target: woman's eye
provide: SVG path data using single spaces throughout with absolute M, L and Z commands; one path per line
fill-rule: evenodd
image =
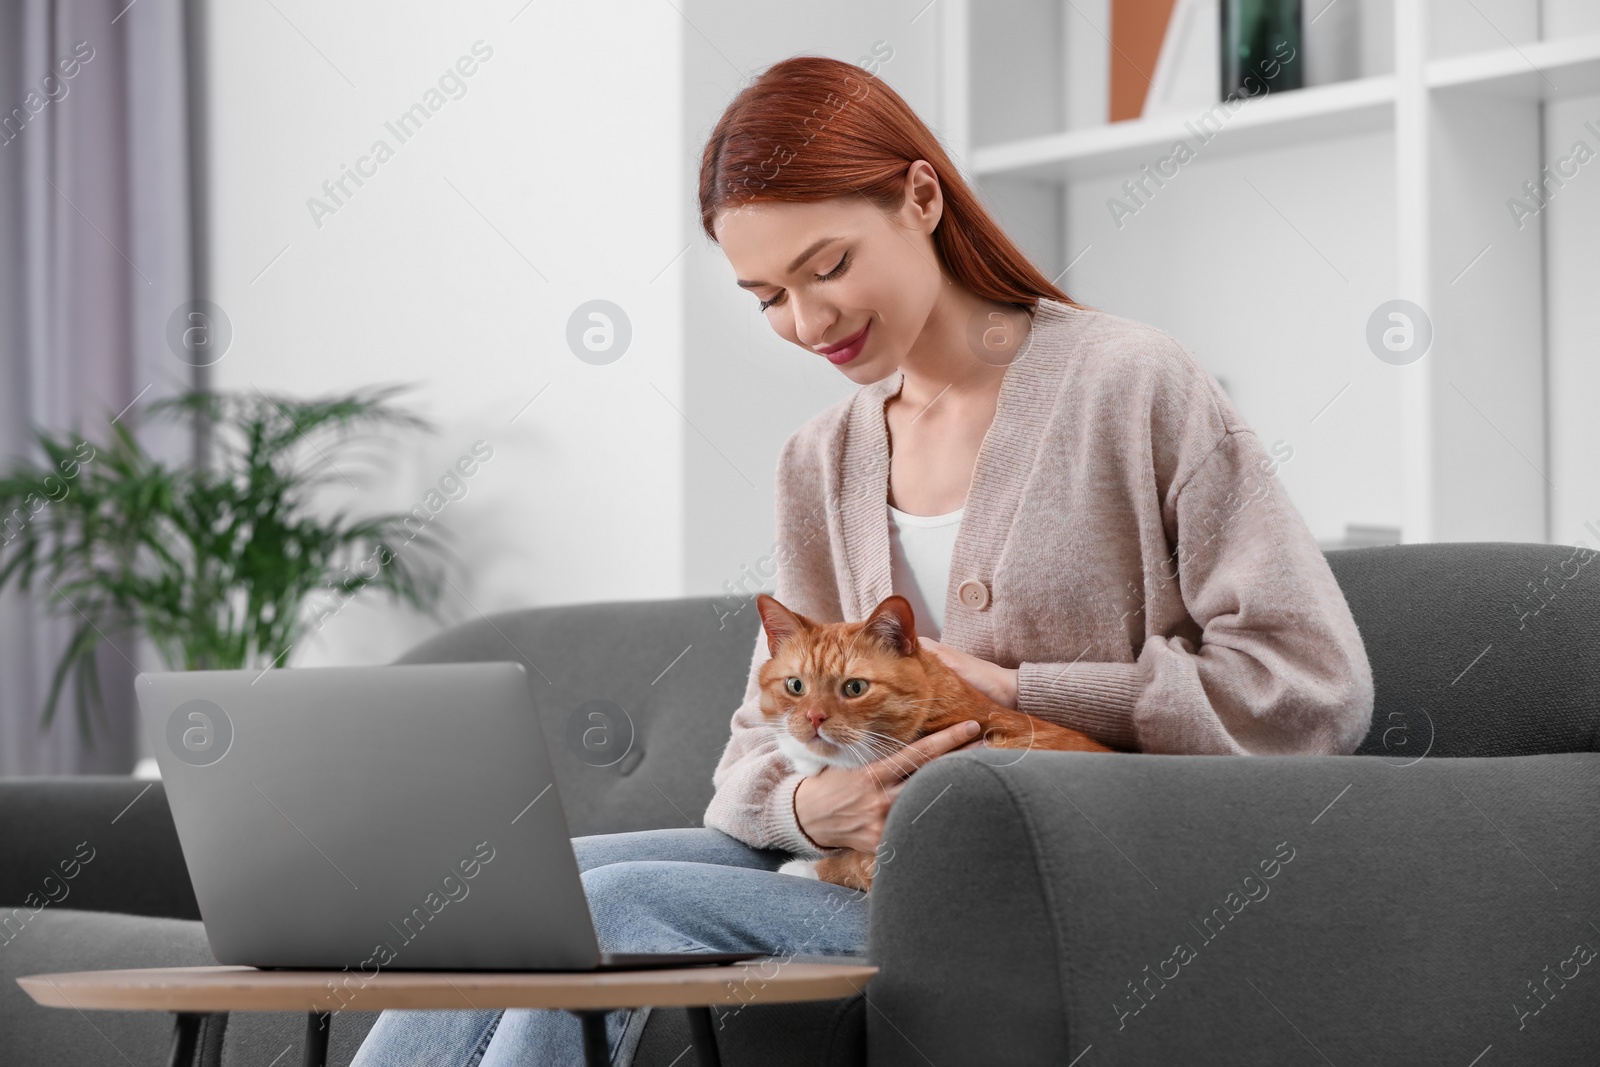
M 859 696 L 867 690 L 868 686 L 868 682 L 863 679 L 849 679 L 844 684 L 844 690 L 847 696 Z
M 849 253 L 846 252 L 834 269 L 824 275 L 818 275 L 819 280 L 833 280 L 841 276 L 847 271 L 850 261 Z M 781 293 L 769 301 L 759 301 L 759 312 L 763 313 L 769 308 L 777 304 L 781 297 Z
M 786 688 L 788 692 L 794 695 L 802 695 L 804 687 L 803 682 L 800 678 L 791 676 L 786 681 Z

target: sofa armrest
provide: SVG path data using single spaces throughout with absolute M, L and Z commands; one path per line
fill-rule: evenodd
M 869 955 L 882 969 L 868 989 L 868 1055 L 874 1066 L 928 1062 L 1069 1063 L 1092 1045 L 1094 1063 L 1471 1062 L 1490 1045 L 1516 1053 L 1519 1062 L 1578 1062 L 1600 1045 L 1600 955 L 1599 753 L 1408 761 L 1374 757 L 1160 756 L 973 750 L 938 758 L 913 776 L 891 810 L 873 893 Z
M 25 919 L 12 913 L 20 906 L 92 910 L 177 919 L 199 919 L 199 912 L 162 783 L 122 777 L 44 777 L 0 780 L 0 920 L 0 942 Z

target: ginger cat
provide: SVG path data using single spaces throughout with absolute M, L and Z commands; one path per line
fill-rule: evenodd
M 776 736 L 778 749 L 804 774 L 813 775 L 826 766 L 857 767 L 890 755 L 916 739 L 971 718 L 984 725 L 983 740 L 991 748 L 1115 752 L 1082 733 L 997 704 L 976 689 L 916 640 L 912 606 L 904 596 L 890 595 L 859 623 L 820 623 L 791 611 L 770 595 L 756 595 L 771 657 L 759 670 L 761 712 Z M 863 891 L 870 891 L 875 857 L 855 850 L 841 848 L 816 861 L 794 860 L 780 867 L 781 872 L 811 877 Z

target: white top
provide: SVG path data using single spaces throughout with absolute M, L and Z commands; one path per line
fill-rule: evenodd
M 953 550 L 964 508 L 939 516 L 924 516 L 907 513 L 889 505 L 889 531 L 893 591 L 907 598 L 913 607 L 916 633 L 937 640 L 941 639 L 947 587 Z

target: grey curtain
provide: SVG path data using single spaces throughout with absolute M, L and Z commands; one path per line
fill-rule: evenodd
M 145 401 L 189 388 L 194 371 L 166 348 L 166 320 L 194 288 L 189 242 L 189 178 L 183 7 L 181 0 L 0 0 L 0 466 L 19 456 L 40 458 L 31 436 L 35 425 L 105 441 L 111 420 L 141 394 Z M 48 734 L 38 727 L 51 676 L 73 626 L 46 585 L 42 591 L 0 593 L 0 775 L 127 772 L 138 750 L 132 679 L 136 666 L 148 666 L 135 639 L 109 629 L 98 659 L 109 726 L 98 724 L 90 745 L 79 738 L 69 687 Z M 134 427 L 148 448 L 169 460 L 186 458 L 191 445 L 174 427 Z

